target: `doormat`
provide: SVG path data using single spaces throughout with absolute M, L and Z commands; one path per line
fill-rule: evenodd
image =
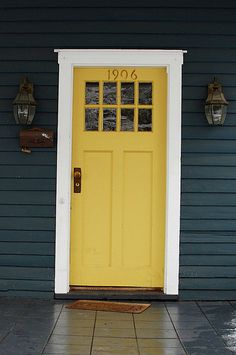
M 90 310 L 101 311 L 119 312 L 126 313 L 141 313 L 149 307 L 150 307 L 150 304 L 129 303 L 119 302 L 96 301 L 94 301 L 96 300 L 78 300 L 67 306 L 65 308 L 74 309 Z

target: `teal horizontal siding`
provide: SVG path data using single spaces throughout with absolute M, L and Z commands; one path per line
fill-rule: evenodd
M 39 298 L 46 299 L 50 299 L 54 297 L 54 292 L 47 287 L 47 289 L 46 291 L 42 291 L 40 287 L 36 288 L 32 286 L 32 282 L 30 280 L 29 286 L 30 290 L 20 290 L 16 287 L 14 286 L 11 288 L 7 287 L 4 291 L 0 291 L 0 296 L 13 297 Z M 45 282 L 45 285 L 47 285 L 47 282 Z M 31 288 L 30 286 L 31 284 Z
M 52 255 L 24 255 L 24 258 L 22 258 L 22 255 L 18 255 L 12 254 L 14 255 L 8 254 L 10 255 L 0 255 L 0 267 L 5 266 L 18 267 L 28 267 L 32 268 L 39 267 L 49 268 L 53 269 L 54 267 L 54 256 Z
M 197 179 L 184 179 L 182 182 L 182 191 L 183 193 L 187 192 L 200 193 L 236 193 L 236 179 L 216 179 L 212 181 L 209 177 L 209 179 L 199 179 L 195 178 Z M 216 206 L 215 209 L 217 210 Z
M 5 242 L 2 246 L 6 247 L 6 245 L 8 245 L 10 249 L 9 249 L 11 254 L 15 254 L 14 251 L 14 242 L 17 242 L 17 247 L 19 243 L 25 243 L 28 249 L 31 244 L 38 243 L 51 243 L 48 245 L 40 244 L 40 246 L 39 253 L 39 255 L 42 249 L 45 255 L 45 251 L 52 255 L 54 254 L 54 241 L 55 235 L 54 231 L 45 231 L 29 230 L 31 231 L 20 230 L 16 231 L 12 230 L 1 230 L 0 228 L 0 243 Z M 33 250 L 34 250 L 34 254 L 38 254 L 36 253 L 35 252 L 35 248 L 37 251 L 37 244 L 35 247 L 32 245 Z M 2 250 L 2 254 L 4 254 L 4 250 Z M 8 249 L 5 253 L 6 254 L 8 253 Z M 22 254 L 24 254 L 24 251 L 22 251 Z M 14 217 L 12 220 L 14 221 Z
M 112 29 L 108 27 L 106 33 L 101 33 L 97 32 L 93 33 L 67 33 L 62 36 L 60 33 L 54 33 L 50 35 L 46 34 L 38 34 L 28 33 L 23 36 L 20 34 L 4 34 L 0 35 L 0 41 L 5 48 L 14 46 L 23 48 L 27 48 L 35 46 L 35 43 L 42 43 L 43 47 L 57 48 L 58 46 L 63 48 L 68 47 L 78 47 L 75 42 L 79 43 L 80 48 L 91 48 L 93 43 L 98 47 L 112 48 L 116 47 L 131 48 L 135 48 L 139 47 L 146 48 L 158 48 L 171 48 L 175 42 L 177 48 L 187 48 L 189 45 L 192 48 L 199 48 L 199 45 L 204 48 L 218 48 L 218 49 L 227 47 L 231 48 L 235 48 L 233 36 L 221 35 L 216 36 L 213 34 L 207 36 L 203 34 L 199 35 L 187 35 L 175 34 L 173 29 L 173 34 L 144 34 L 141 29 L 139 33 L 112 33 Z M 43 71 L 43 63 L 38 70 Z M 50 71 L 45 68 L 46 72 Z
M 6 138 L 0 136 L 0 143 L 1 151 L 5 152 L 9 152 L 14 151 L 19 152 L 19 137 Z M 51 152 L 56 150 L 56 147 L 52 147 L 54 148 L 32 148 L 32 151 L 35 152 L 43 151 L 44 152 Z M 11 123 L 12 126 L 13 122 L 13 120 Z M 56 160 L 55 163 L 56 165 Z
M 234 62 L 227 62 L 223 60 L 221 62 L 211 63 L 206 62 L 200 63 L 195 62 L 188 63 L 187 61 L 183 68 L 184 73 L 193 73 L 193 70 L 196 75 L 196 72 L 200 74 L 204 74 L 205 73 L 209 75 L 210 74 L 221 74 L 223 70 L 224 75 L 225 74 L 230 74 L 230 73 L 234 74 L 236 73 L 235 69 Z M 226 87 L 225 93 L 227 93 L 227 89 Z M 196 67 L 196 63 L 197 65 L 197 70 Z M 225 84 L 224 87 L 225 89 Z
M 54 218 L 42 217 L 28 217 L 30 216 L 22 217 L 15 217 L 14 220 L 14 224 L 12 224 L 12 218 L 11 216 L 9 217 L 0 217 L 0 224 L 2 229 L 11 230 L 30 230 L 35 229 L 39 231 L 49 230 L 55 230 L 55 220 Z
M 184 231 L 203 231 L 207 232 L 208 231 L 234 231 L 236 228 L 236 220 L 222 219 L 215 220 L 214 218 L 212 219 L 196 219 L 196 217 L 193 219 L 182 219 L 181 222 L 181 229 Z M 205 218 L 209 217 L 206 214 Z
M 44 112 L 51 113 L 49 114 L 57 112 L 57 101 L 56 99 L 54 100 L 43 100 L 41 104 L 37 109 L 37 113 L 40 114 Z M 10 99 L 0 99 L 1 108 L 3 112 L 12 112 L 12 100 Z M 21 79 L 23 75 L 24 77 L 24 72 L 22 75 L 22 72 L 19 76 Z M 13 97 L 15 98 L 15 93 Z M 43 72 L 44 72 L 43 68 L 42 71 Z M 10 67 L 9 70 L 11 70 Z
M 0 137 L 5 138 L 12 138 L 16 137 L 19 133 L 19 128 L 14 126 L 6 126 L 2 125 L 1 128 L 1 133 Z M 47 129 L 54 128 L 52 127 L 47 127 Z M 25 160 L 27 159 L 25 155 Z M 19 146 L 19 143 L 18 144 Z M 32 157 L 31 158 L 32 160 Z
M 181 246 L 180 269 L 180 279 L 181 299 L 233 299 L 233 294 L 235 293 L 236 261 L 235 255 L 236 251 L 236 235 L 225 235 L 219 234 L 219 229 L 216 234 L 212 233 L 208 234 L 200 234 L 196 231 L 191 233 L 183 233 Z M 214 290 L 215 295 L 212 294 Z
M 185 267 L 180 267 L 180 277 L 183 278 L 206 278 L 206 279 L 210 278 L 214 279 L 214 283 L 218 282 L 215 279 L 220 278 L 229 278 L 231 279 L 236 277 L 236 266 L 218 266 L 220 267 L 214 266 L 183 266 Z M 236 284 L 235 282 L 233 286 L 235 290 L 236 288 Z
M 235 255 L 196 255 L 190 254 L 188 255 L 184 254 L 186 255 L 181 255 L 180 259 L 180 263 L 181 265 L 184 270 L 184 266 L 188 266 L 190 265 L 195 267 L 198 266 L 227 266 L 236 266 L 236 260 Z
M 206 87 L 201 88 L 199 87 L 183 86 L 183 99 L 186 100 L 195 100 L 195 98 L 200 96 L 205 97 L 207 97 L 206 88 Z M 224 93 L 228 100 L 235 100 L 235 96 L 233 92 L 233 87 L 227 88 L 224 87 Z M 205 115 L 203 111 L 201 116 L 205 118 Z M 198 113 L 198 117 L 200 116 Z M 226 127 L 225 125 L 224 127 Z M 199 122 L 198 123 L 199 125 Z
M 51 178 L 52 179 L 44 178 L 39 179 L 35 178 L 36 179 L 30 178 L 17 178 L 12 177 L 14 178 L 2 178 L 1 180 L 0 191 L 51 191 L 55 191 L 56 188 L 55 179 Z
M 192 232 L 190 233 L 186 232 L 182 232 L 181 236 L 181 240 L 183 244 L 186 243 L 211 243 L 214 241 L 217 243 L 226 243 L 224 244 L 231 243 L 236 243 L 236 233 L 223 233 L 219 231 L 220 232 L 215 232 L 214 234 L 210 233 L 196 233 Z
M 57 113 L 53 113 L 41 112 L 41 113 L 37 115 L 34 119 L 34 122 L 35 126 L 40 125 L 46 128 L 48 128 L 49 125 L 52 129 L 52 126 L 55 130 L 57 123 Z M 0 112 L 0 127 L 7 125 L 14 127 L 15 125 L 15 121 L 13 117 L 12 116 L 12 111 L 7 111 L 9 112 Z
M 236 131 L 236 127 L 211 127 L 210 131 L 209 129 L 209 125 L 206 130 L 206 127 L 191 127 L 187 126 L 183 128 L 182 132 L 184 140 L 185 139 L 209 139 L 207 140 L 215 139 L 219 140 L 224 139 L 234 139 L 235 137 Z M 235 110 L 236 108 L 236 100 L 235 102 Z M 200 106 L 199 104 L 198 107 Z
M 101 0 L 99 3 L 95 0 L 87 0 L 86 3 L 82 2 L 78 2 L 74 0 L 68 0 L 66 4 L 63 0 L 57 0 L 57 2 L 49 2 L 46 0 L 36 1 L 33 3 L 29 0 L 25 0 L 20 7 L 17 0 L 12 0 L 10 3 L 6 0 L 2 0 L 1 7 L 6 10 L 14 8 L 27 8 L 30 7 L 31 9 L 38 8 L 58 8 L 58 7 L 67 9 L 70 8 L 76 9 L 91 8 L 108 8 L 121 7 L 126 9 L 132 6 L 140 7 L 144 8 L 142 0 L 136 0 L 135 4 L 128 3 L 124 0 L 120 0 L 119 5 L 117 3 L 113 3 L 108 7 L 107 0 Z M 177 7 L 175 0 L 161 0 L 157 2 L 153 0 L 146 0 L 145 8 L 163 8 L 167 9 L 172 8 L 183 8 L 196 9 L 200 8 L 205 9 L 211 8 L 212 9 L 216 8 L 219 9 L 232 9 L 236 7 L 232 1 L 226 0 L 223 4 L 220 0 L 215 0 L 214 7 L 210 6 L 209 3 L 204 2 L 204 0 L 199 0 L 196 4 L 194 1 L 184 0 L 181 1 Z
M 228 155 L 222 154 L 210 154 L 204 153 L 206 154 L 197 154 L 199 155 L 193 154 L 183 154 L 182 157 L 182 165 L 185 166 L 218 166 L 231 167 L 235 167 L 236 165 L 236 158 L 235 154 L 226 154 Z
M 27 218 L 32 217 L 43 217 L 50 218 L 55 217 L 56 212 L 55 210 L 55 206 L 53 205 L 18 205 L 20 204 L 12 205 L 6 205 L 0 204 L 0 218 L 5 217 L 11 218 L 14 217 L 23 217 Z M 29 191 L 30 194 L 30 190 L 27 190 L 25 191 Z
M 204 23 L 217 23 L 220 27 L 235 20 L 234 13 L 231 9 L 232 5 L 227 9 L 223 7 L 216 9 L 211 6 L 211 16 L 209 16 L 209 11 L 203 8 L 199 8 L 201 5 L 194 4 L 194 8 L 190 10 L 191 4 L 188 3 L 183 6 L 176 5 L 167 7 L 163 4 L 158 6 L 158 3 L 152 2 L 151 6 L 142 3 L 140 9 L 135 1 L 136 8 L 136 12 L 132 5 L 126 2 L 112 3 L 104 3 L 100 2 L 95 4 L 95 10 L 86 4 L 82 3 L 79 7 L 78 2 L 74 2 L 72 10 L 69 3 L 56 6 L 50 6 L 44 11 L 39 11 L 38 7 L 33 8 L 32 3 L 29 4 L 29 7 L 20 8 L 19 3 L 16 9 L 15 7 L 2 9 L 3 5 L 1 2 L 0 13 L 1 17 L 5 22 L 36 21 L 40 23 L 47 21 L 62 21 L 66 22 L 75 21 L 79 22 L 100 21 L 140 21 L 151 21 L 162 22 L 175 21 L 182 22 L 187 21 L 191 23 L 203 22 Z M 40 4 L 43 10 L 47 5 Z
M 36 241 L 35 239 L 35 242 L 26 242 L 16 241 L 18 242 L 12 241 L 6 241 L 0 242 L 0 255 L 9 255 L 7 254 L 16 255 L 22 255 L 22 257 L 25 255 L 54 255 L 54 243 L 42 242 Z
M 235 300 L 235 290 L 229 290 L 225 289 L 221 290 L 217 290 L 215 289 L 211 290 L 210 291 L 208 287 L 206 287 L 201 290 L 191 289 L 191 287 L 190 286 L 188 290 L 180 290 L 180 296 L 182 300 L 211 300 L 215 301 L 222 300 Z
M 58 84 L 58 73 L 56 72 L 44 73 L 44 75 L 39 72 L 30 72 L 30 78 L 36 85 L 35 89 L 37 90 L 37 85 L 49 86 Z M 14 53 L 15 55 L 15 60 L 19 53 L 21 60 L 27 60 L 31 54 L 31 48 L 27 49 L 27 53 L 23 48 L 14 48 L 14 52 L 11 47 L 6 49 L 8 50 L 4 50 L 0 55 L 0 62 L 2 57 L 4 53 L 4 58 L 1 60 L 5 60 L 8 55 L 8 51 L 10 51 L 9 58 L 14 59 Z M 21 73 L 13 71 L 15 72 L 6 72 L 8 73 L 1 72 L 1 79 L 2 77 L 1 85 L 5 86 L 11 85 L 15 86 L 21 78 Z M 41 52 L 41 48 L 36 51 L 34 47 L 32 50 L 41 62 L 43 59 L 40 54 Z M 56 55 L 52 52 L 47 49 L 47 52 L 51 57 L 53 53 L 53 59 L 56 60 Z M 38 116 L 36 115 L 35 119 Z M 34 59 L 31 60 L 34 61 Z
M 235 219 L 236 219 L 236 207 L 232 206 L 233 207 L 223 206 L 216 206 L 212 207 L 212 209 L 207 206 L 183 206 L 181 212 L 181 216 L 183 220 L 188 220 L 192 221 L 193 219 L 208 220 L 229 220 L 229 223 L 230 222 Z M 228 223 L 224 222 L 224 225 Z
M 2 191 L 1 194 L 1 203 L 4 204 L 9 204 L 30 205 L 28 204 L 35 205 L 47 204 L 50 205 L 55 205 L 55 192 L 53 191 L 32 191 L 28 193 L 24 191 Z
M 213 30 L 211 22 L 202 22 L 200 26 L 193 26 L 191 21 L 182 21 L 180 27 L 178 21 L 168 21 L 158 22 L 155 20 L 151 20 L 150 17 L 145 20 L 141 20 L 131 21 L 131 18 L 126 20 L 123 18 L 117 19 L 114 27 L 114 20 L 108 19 L 104 21 L 98 20 L 91 20 L 91 18 L 81 21 L 44 21 L 42 29 L 39 26 L 38 21 L 30 22 L 21 22 L 21 26 L 19 28 L 19 23 L 15 22 L 10 27 L 8 21 L 1 21 L 1 31 L 6 34 L 18 33 L 27 34 L 30 32 L 34 34 L 49 34 L 62 33 L 63 35 L 67 34 L 84 33 L 107 33 L 109 29 L 114 34 L 130 33 L 131 32 L 143 34 L 161 34 L 165 35 L 169 34 L 173 35 L 173 28 L 176 28 L 176 35 L 185 35 L 189 33 L 192 35 L 218 35 L 222 36 L 222 34 L 232 36 L 236 35 L 235 25 L 234 22 L 225 22 L 221 23 Z M 215 63 L 213 63 L 213 69 Z
M 192 99 L 184 100 L 182 105 L 184 112 L 200 112 L 200 113 L 204 112 L 204 105 L 206 98 L 205 96 L 204 99 L 204 100 L 197 99 Z M 228 108 L 228 112 L 231 113 L 235 113 L 236 111 L 236 102 L 234 101 L 233 100 L 230 104 L 230 105 Z M 219 127 L 211 127 L 211 130 L 215 133 L 219 128 Z M 203 133 L 211 133 L 213 132 L 209 131 L 209 127 L 208 126 L 208 130 Z M 209 81 L 212 81 L 214 74 L 213 75 L 212 73 L 211 78 Z M 196 132 L 201 132 L 201 129 L 200 129 Z M 224 131 L 224 127 L 221 127 L 223 130 Z
M 5 266 L 1 266 L 0 271 L 0 277 L 3 281 L 4 279 L 11 280 L 42 280 L 53 281 L 54 277 L 54 272 L 53 268 L 38 268 L 34 267 L 34 268 L 30 267 L 24 268 L 26 267 L 17 267 L 19 268 Z
M 32 289 L 35 289 L 42 292 L 44 291 L 48 292 L 49 290 L 53 292 L 54 283 L 53 281 L 49 281 L 43 280 L 45 281 L 23 280 L 1 280 L 0 283 L 0 295 L 2 295 L 4 291 L 9 293 L 9 291 L 13 291 L 17 289 L 19 291 L 32 291 Z
M 236 195 L 231 193 L 183 193 L 182 195 L 181 202 L 183 206 L 209 206 L 209 209 L 214 207 L 215 206 L 236 206 Z
M 236 283 L 234 282 L 235 278 L 235 274 L 232 278 L 229 277 L 225 279 L 217 278 L 215 277 L 217 276 L 212 275 L 211 277 L 202 279 L 190 278 L 181 278 L 181 282 L 180 286 L 182 290 L 187 290 L 190 288 L 193 290 L 205 289 L 214 290 L 220 290 L 222 291 L 226 290 L 235 291 L 236 289 Z
M 51 86 L 41 85 L 37 85 L 37 89 L 35 93 L 36 95 L 37 93 L 37 98 L 38 100 L 45 99 L 57 99 L 57 86 Z M 19 85 L 12 86 L 8 85 L 7 87 L 1 86 L 0 87 L 0 99 L 11 99 L 12 95 L 16 95 L 18 91 L 19 87 Z M 48 66 L 49 62 L 45 62 L 44 62 L 46 66 L 47 64 Z M 7 64 L 11 66 L 11 62 Z M 38 66 L 38 62 L 36 62 L 37 67 Z M 18 82 L 14 83 L 17 84 L 17 83 Z
M 183 79 L 183 83 L 184 87 L 187 86 L 202 86 L 204 82 L 205 83 L 209 83 L 213 78 L 211 73 L 198 73 L 197 77 L 196 74 L 192 73 L 184 73 Z M 234 87 L 235 79 L 236 75 L 235 74 L 225 73 L 218 73 L 217 76 L 218 80 L 220 81 L 223 86 L 224 90 L 228 87 Z M 205 87 L 206 91 L 204 95 L 204 99 L 206 99 L 207 93 L 207 84 Z M 216 56 L 217 49 L 212 49 Z M 230 55 L 234 56 L 234 52 Z M 202 61 L 206 63 L 204 58 Z M 225 62 L 225 66 L 229 63 Z M 229 53 L 231 52 L 229 49 Z M 223 62 L 223 57 L 222 60 Z
M 56 174 L 56 166 L 30 165 L 32 166 L 22 165 L 2 165 L 2 167 L 0 171 L 0 178 L 55 178 Z
M 208 123 L 205 116 L 204 112 L 200 113 L 186 112 L 182 114 L 182 122 L 185 127 L 187 126 L 194 127 L 205 127 L 205 130 L 208 126 Z M 235 115 L 231 113 L 228 113 L 227 116 L 227 121 L 225 121 L 224 127 L 234 127 L 235 125 Z
M 1 165 L 8 165 L 10 161 L 11 165 L 20 165 L 18 164 L 27 165 L 37 165 L 35 164 L 46 166 L 44 165 L 53 166 L 55 165 L 56 157 L 56 152 L 36 152 L 32 155 L 28 154 L 22 154 L 18 148 L 18 152 L 8 153 L 7 156 L 4 152 L 0 152 L 0 159 Z M 10 132 L 11 128 L 12 127 L 8 127 L 8 131 Z M 13 131 L 14 133 L 14 128 Z
M 216 139 L 212 140 L 203 139 L 201 138 L 196 140 L 190 139 L 183 139 L 182 142 L 182 152 L 185 153 L 222 153 L 226 154 L 231 153 L 236 153 L 236 140 L 227 140 L 227 136 L 225 139 L 217 140 Z M 209 127 L 206 128 L 209 129 Z
M 234 12 L 232 11 L 235 7 L 232 1 L 228 1 L 228 5 L 214 2 L 214 6 L 210 5 L 211 16 L 209 16 L 209 6 L 204 1 L 197 2 L 182 1 L 178 5 L 176 2 L 150 1 L 144 3 L 140 1 L 135 2 L 136 11 L 134 11 L 134 5 L 124 0 L 117 3 L 109 3 L 106 1 L 81 2 L 75 1 L 63 3 L 64 2 L 53 2 L 47 3 L 46 1 L 38 3 L 34 5 L 29 1 L 25 1 L 20 7 L 18 3 L 11 2 L 11 6 L 7 0 L 1 3 L 1 10 L 0 14 L 5 21 L 32 21 L 59 20 L 70 21 L 74 20 L 81 21 L 94 21 L 103 19 L 103 21 L 110 20 L 115 20 L 120 19 L 133 21 L 136 19 L 142 20 L 169 21 L 173 20 L 195 22 L 216 22 L 220 23 L 228 21 L 234 21 Z M 45 11 L 38 11 L 39 8 L 47 10 Z
M 215 179 L 213 178 L 220 179 L 234 179 L 236 175 L 236 166 L 232 167 L 224 166 L 211 166 L 211 164 L 208 165 L 210 166 L 183 166 L 182 171 L 183 178 L 202 178 Z
M 202 244 L 186 243 L 182 243 L 181 246 L 181 255 L 211 255 L 235 255 L 236 251 L 236 243 L 226 243 L 228 244 L 222 243 L 217 243 L 217 241 L 212 240 L 210 243 L 202 242 Z
M 57 64 L 56 62 L 46 61 L 32 61 L 27 64 L 28 70 L 31 71 L 39 73 L 46 73 L 57 72 Z M 25 73 L 25 62 L 23 61 L 1 61 L 1 65 L 0 72 L 4 72 L 5 73 L 9 71 L 10 72 L 14 71 L 18 73 Z M 2 42 L 1 37 L 0 38 L 0 42 Z

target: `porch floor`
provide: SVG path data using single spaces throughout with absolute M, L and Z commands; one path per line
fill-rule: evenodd
M 65 308 L 69 301 L 50 301 L 34 299 L 20 299 L 0 298 L 0 355 L 37 355 L 41 354 L 48 355 L 52 354 L 75 355 L 110 355 L 114 354 L 123 355 L 182 355 L 186 354 L 193 355 L 221 355 L 236 354 L 236 302 L 153 302 L 150 308 L 140 314 L 130 314 L 109 312 L 72 310 Z

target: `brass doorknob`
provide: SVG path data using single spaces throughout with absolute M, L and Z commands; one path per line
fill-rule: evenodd
M 74 193 L 81 193 L 81 168 L 74 168 Z
M 79 171 L 75 171 L 74 174 L 74 178 L 80 178 L 81 176 L 81 172 Z

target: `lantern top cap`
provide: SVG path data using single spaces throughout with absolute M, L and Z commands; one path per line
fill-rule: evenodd
M 209 84 L 208 85 L 208 96 L 206 100 L 206 104 L 209 105 L 216 105 L 214 104 L 223 105 L 228 105 L 228 101 L 226 100 L 222 91 L 222 87 L 221 85 L 215 77 L 213 81 L 213 82 Z
M 26 77 L 25 77 L 21 80 L 20 84 L 19 91 L 13 103 L 13 105 L 23 104 L 27 104 L 31 105 L 36 106 L 36 102 L 33 96 L 33 83 L 29 82 L 28 78 Z
M 23 90 L 29 93 L 33 93 L 33 83 L 29 82 L 28 78 L 26 77 L 25 77 L 21 80 L 20 85 L 20 90 Z

